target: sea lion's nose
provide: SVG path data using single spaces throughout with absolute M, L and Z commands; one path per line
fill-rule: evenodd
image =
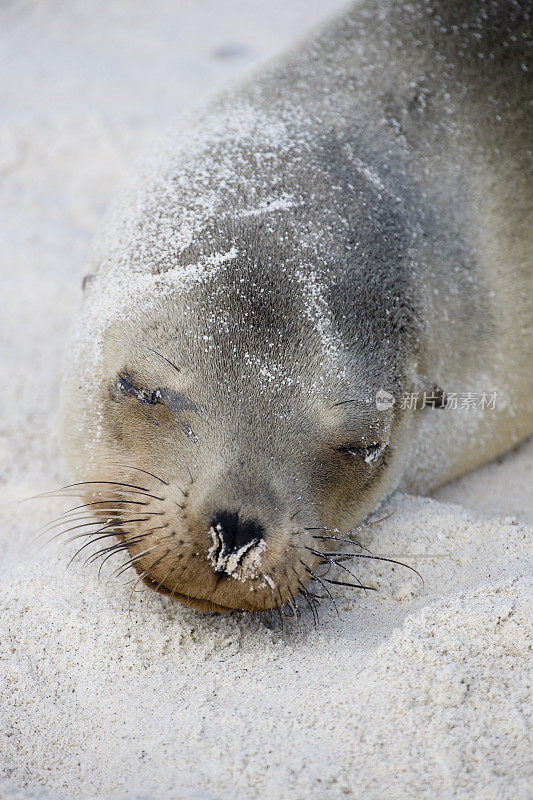
M 216 573 L 229 572 L 228 565 L 236 567 L 243 557 L 264 538 L 264 528 L 256 519 L 240 519 L 238 512 L 221 511 L 214 515 L 210 531 L 216 551 L 212 553 Z
M 264 537 L 264 528 L 256 519 L 240 519 L 238 512 L 233 512 L 223 511 L 215 514 L 213 521 L 212 526 L 219 535 L 222 547 L 227 555 L 238 551 L 245 547 L 256 543 Z

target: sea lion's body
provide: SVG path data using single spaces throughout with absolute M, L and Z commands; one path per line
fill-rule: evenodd
M 527 437 L 533 430 L 531 83 L 527 54 L 529 19 L 526 3 L 367 3 L 362 3 L 241 88 L 216 101 L 157 156 L 115 209 L 96 258 L 96 277 L 88 285 L 77 336 L 81 343 L 66 381 L 64 418 L 67 457 L 78 479 L 113 481 L 116 461 L 153 472 L 163 479 L 166 544 L 151 537 L 154 567 L 141 554 L 136 566 L 147 581 L 201 608 L 260 608 L 281 603 L 297 592 L 317 562 L 305 530 L 323 526 L 344 530 L 360 522 L 395 487 L 426 491 L 491 458 Z M 376 407 L 376 394 L 383 390 L 396 400 L 391 408 Z M 169 496 L 182 509 L 179 521 L 169 518 Z M 134 555 L 143 549 L 138 540 L 127 546 Z M 128 484 L 136 484 L 134 471 L 126 472 Z

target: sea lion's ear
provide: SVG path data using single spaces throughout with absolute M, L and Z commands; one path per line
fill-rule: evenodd
M 81 287 L 82 285 L 82 291 L 86 290 L 88 286 L 96 276 L 96 274 L 94 273 L 89 273 L 82 278 Z
M 420 409 L 428 407 L 436 409 L 445 408 L 447 403 L 447 396 L 444 390 L 434 382 L 423 376 L 417 376 L 414 381 L 411 389 L 413 400 L 411 407 L 415 409 Z

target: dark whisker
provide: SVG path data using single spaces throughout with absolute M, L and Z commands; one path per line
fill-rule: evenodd
M 127 523 L 142 521 L 146 521 L 143 519 L 139 520 L 117 521 L 111 521 L 106 523 L 96 531 L 89 535 L 90 537 L 88 541 L 80 548 L 76 552 L 69 561 L 67 565 L 67 569 L 77 556 L 87 547 L 104 538 L 117 535 L 116 527 Z M 107 531 L 112 528 L 111 532 L 100 535 L 102 531 Z M 90 556 L 88 560 L 90 560 Z
M 411 571 L 419 577 L 423 585 L 424 581 L 422 575 L 412 566 L 403 562 L 393 559 L 381 556 L 377 556 L 372 554 L 350 553 L 342 553 L 333 552 L 325 553 L 306 547 L 306 548 L 316 555 L 324 559 L 330 560 L 334 559 L 338 562 L 353 559 L 363 559 L 376 560 L 391 563 L 406 568 Z
M 163 529 L 169 526 L 168 525 L 160 526 L 149 530 L 137 535 L 133 538 L 122 542 L 128 550 L 131 545 L 139 543 L 143 539 L 148 536 L 151 536 L 155 530 Z M 161 541 L 165 539 L 172 538 L 173 534 L 169 534 L 169 535 L 161 537 L 156 544 L 139 554 L 135 554 L 134 558 L 139 557 L 149 552 L 161 544 Z M 123 565 L 121 565 L 116 569 L 119 570 L 117 576 L 121 574 Z M 168 550 L 168 554 L 172 551 Z
M 306 571 L 311 575 L 313 580 L 315 580 L 322 586 L 333 603 L 337 616 L 340 616 L 335 600 L 328 587 L 318 575 L 303 561 L 299 559 L 300 562 Z
M 287 581 L 287 589 L 289 593 L 290 597 L 287 601 L 295 619 L 298 620 L 299 615 L 299 611 L 296 605 L 295 597 L 291 590 L 290 586 L 290 582 L 286 570 L 283 573 Z
M 367 549 L 358 540 L 326 535 L 320 534 L 321 535 L 314 534 L 310 538 L 329 541 L 334 541 L 349 544 L 355 545 L 362 548 Z
M 376 520 L 371 520 L 364 523 L 365 527 L 368 526 L 372 526 L 377 525 L 388 519 L 394 515 L 395 511 L 396 510 L 392 510 L 390 513 L 385 516 L 381 518 Z
M 101 534 L 100 531 L 105 530 L 110 526 L 106 525 L 99 530 L 94 532 L 96 538 L 92 538 L 76 551 L 69 561 L 67 565 L 67 570 L 73 562 L 82 551 L 91 544 L 93 544 L 104 539 L 115 537 L 117 534 L 115 530 L 108 530 L 105 533 Z M 79 534 L 75 537 L 71 537 L 69 541 L 73 541 L 77 538 L 82 538 L 85 534 Z M 96 536 L 96 534 L 100 534 L 100 535 Z M 86 560 L 85 564 L 88 562 Z
M 92 533 L 82 532 L 74 535 L 65 540 L 64 544 L 67 545 L 79 539 L 87 539 L 87 537 L 96 537 L 99 531 L 95 531 Z M 96 538 L 90 538 L 90 542 L 94 542 L 105 536 L 109 537 L 118 536 L 117 532 L 111 529 L 110 531 Z
M 97 497 L 99 496 L 105 499 L 95 502 L 117 502 L 124 503 L 133 501 L 122 499 L 127 495 L 136 497 L 140 496 L 144 496 L 145 493 L 139 491 L 126 489 L 116 490 L 107 489 L 104 491 L 91 490 L 91 497 Z M 79 498 L 83 495 L 82 491 L 73 489 L 69 491 L 54 490 L 27 498 L 22 502 L 39 499 Z M 154 496 L 154 499 L 161 499 Z
M 290 595 L 290 599 L 286 600 L 290 608 L 294 618 L 296 619 L 298 626 L 300 614 L 295 602 L 295 598 L 292 592 L 288 586 L 288 590 Z
M 170 484 L 155 474 L 144 469 L 137 467 L 125 464 L 118 462 L 110 462 L 116 465 L 125 469 L 131 469 L 135 470 L 152 477 L 168 487 Z
M 59 487 L 59 491 L 71 488 L 88 485 L 118 486 L 136 489 L 142 491 L 149 491 L 146 487 L 141 486 L 132 484 L 114 481 L 86 481 L 82 482 L 77 482 Z
M 168 523 L 164 525 L 154 527 L 136 534 L 130 539 L 120 541 L 111 547 L 103 549 L 93 554 L 91 554 L 85 563 L 88 563 L 94 561 L 99 557 L 109 551 L 113 550 L 126 549 L 138 543 L 147 536 L 151 536 L 155 531 L 167 528 L 168 527 Z M 114 531 L 112 535 L 124 535 L 128 531 Z M 86 544 L 90 544 L 97 540 L 92 539 Z
M 282 634 L 282 638 L 284 638 L 285 631 L 283 615 L 280 607 L 278 606 L 276 609 L 280 622 Z
M 86 512 L 66 515 L 52 520 L 48 522 L 40 528 L 34 534 L 36 538 L 40 538 L 45 534 L 56 527 L 72 523 L 79 522 L 86 520 L 91 520 L 93 524 L 101 524 L 102 521 L 97 519 L 94 514 Z
M 109 546 L 89 555 L 84 564 L 92 563 L 98 559 L 102 555 L 115 550 L 127 548 L 140 541 L 147 535 L 147 531 L 142 533 L 135 534 L 135 536 L 127 540 L 121 540 L 113 545 Z M 90 539 L 83 547 L 89 546 L 97 541 L 97 539 Z M 125 535 L 128 531 L 121 530 L 123 531 L 115 531 L 115 535 Z M 115 524 L 111 524 L 108 526 L 104 526 L 103 530 L 107 527 L 115 528 Z M 145 520 L 134 520 L 131 522 L 143 521 Z
M 116 537 L 117 533 L 114 529 L 102 534 L 101 534 L 95 538 L 91 539 L 82 546 L 77 550 L 69 561 L 67 565 L 67 570 L 73 562 L 85 548 L 101 540 Z M 90 557 L 84 562 L 84 567 L 88 562 Z M 105 526 L 101 529 L 99 530 L 104 530 Z M 96 531 L 95 534 L 100 532 Z
M 61 514 L 57 519 L 57 520 L 61 518 L 74 511 L 92 506 L 96 506 L 106 504 L 110 502 L 131 505 L 133 504 L 146 506 L 150 504 L 145 501 L 139 501 L 127 500 L 119 501 L 115 499 L 110 499 L 108 500 L 103 500 L 86 503 L 81 504 L 66 511 Z M 106 510 L 105 508 L 100 510 Z
M 128 540 L 123 540 L 113 547 L 107 548 L 100 551 L 95 554 L 87 560 L 91 562 L 95 560 L 106 552 L 109 551 L 107 555 L 103 558 L 98 571 L 98 579 L 100 579 L 102 569 L 106 561 L 116 553 L 126 550 L 129 552 L 129 547 L 139 543 L 145 538 L 152 535 L 155 530 L 157 530 L 168 527 L 168 524 L 163 526 L 159 526 L 148 530 L 136 535 Z
M 67 524 L 74 522 L 81 522 L 84 520 L 93 520 L 86 525 L 100 525 L 103 521 L 95 517 L 91 514 L 82 514 L 73 516 L 65 516 L 61 519 L 55 520 L 47 524 L 35 534 L 38 539 L 55 528 Z M 119 520 L 125 513 L 139 513 L 135 510 L 111 509 L 104 509 L 109 515 L 107 522 L 111 522 L 114 519 Z M 143 512 L 146 518 L 153 516 L 157 516 L 164 515 L 165 512 Z M 65 531 L 57 534 L 48 541 L 52 541 L 65 533 L 67 533 L 74 528 L 70 528 Z M 134 521 L 130 519 L 129 522 Z
M 154 550 L 158 545 L 153 545 L 140 553 L 136 554 L 129 559 L 124 565 L 121 565 L 113 572 L 111 577 L 117 578 L 124 572 L 132 566 L 138 561 L 142 559 L 144 555 Z M 98 573 L 98 580 L 102 576 L 100 575 L 102 566 L 101 564 Z
M 332 563 L 339 568 L 347 573 L 361 586 L 363 585 L 362 582 L 355 573 L 350 570 L 349 568 L 335 560 L 332 560 L 331 564 Z
M 144 536 L 136 537 L 126 541 L 122 541 L 111 547 L 103 549 L 94 555 L 94 557 L 90 556 L 85 563 L 92 563 L 106 553 L 100 564 L 97 575 L 98 580 L 100 580 L 102 568 L 109 558 L 118 553 L 125 551 L 129 552 L 129 547 L 139 542 Z
M 348 404 L 356 403 L 360 403 L 366 405 L 372 402 L 372 400 L 368 398 L 356 398 L 354 399 L 339 401 L 333 404 L 332 408 Z
M 307 590 L 305 586 L 301 580 L 299 575 L 297 571 L 293 568 L 292 568 L 297 577 L 298 585 L 300 586 L 301 592 L 306 602 L 312 613 L 315 627 L 317 627 L 318 623 L 318 612 L 311 593 Z
M 318 527 L 304 527 L 303 530 L 306 531 L 329 531 L 333 533 L 339 533 L 341 532 L 337 529 L 333 529 L 328 527 L 320 526 Z
M 69 544 L 74 541 L 81 538 L 94 537 L 100 532 L 98 530 L 93 532 L 84 532 L 76 534 L 68 538 L 65 542 L 65 544 Z M 109 526 L 112 528 L 109 532 L 96 538 L 90 538 L 88 544 L 94 543 L 105 536 L 110 537 L 116 536 L 125 534 L 123 530 L 119 532 L 113 529 L 112 525 Z M 168 527 L 168 523 L 164 525 L 152 528 L 142 534 L 142 536 L 148 535 L 156 530 L 163 529 Z
M 53 541 L 61 537 L 66 535 L 75 530 L 101 524 L 101 521 L 94 520 L 94 521 L 81 524 L 69 527 L 65 530 L 58 532 L 48 539 L 42 544 L 40 549 L 42 549 Z M 109 525 L 111 522 L 106 522 L 104 527 Z M 93 534 L 98 533 L 96 530 Z M 89 532 L 87 535 L 91 535 Z
M 175 364 L 162 354 L 160 353 L 156 350 L 150 347 L 147 347 L 147 349 L 162 359 L 174 369 L 177 373 L 181 375 L 181 370 Z
M 325 599 L 324 597 L 317 594 L 313 592 L 309 591 L 309 589 L 307 589 L 307 590 L 309 597 L 310 597 L 316 600 L 321 601 Z
M 318 626 L 318 612 L 315 604 L 311 598 L 310 593 L 306 591 L 301 583 L 301 590 L 303 594 L 305 600 L 313 616 L 313 620 L 315 628 Z
M 138 493 L 141 493 L 147 496 L 161 501 L 165 499 L 149 493 L 147 488 L 133 484 L 110 481 L 88 481 L 84 482 L 75 483 L 60 488 L 59 491 L 64 491 L 62 490 L 78 487 L 82 487 L 95 485 L 96 486 L 112 486 L 121 487 L 134 490 Z
M 127 561 L 116 569 L 113 574 L 113 577 L 118 578 L 122 574 L 127 571 L 130 567 L 138 561 L 145 555 L 157 548 L 160 545 L 157 542 L 156 544 L 139 553 L 138 553 L 133 556 Z
M 358 583 L 361 583 L 358 577 L 346 567 L 339 562 L 343 560 L 342 558 L 338 560 L 336 558 L 336 553 L 323 553 L 312 548 L 307 546 L 303 546 L 308 550 L 315 555 L 320 556 L 321 558 L 320 564 L 324 564 L 333 565 L 339 567 L 350 574 Z
M 369 590 L 377 591 L 375 587 L 368 586 L 361 584 L 354 584 L 341 581 L 333 579 L 324 579 L 330 584 L 342 586 L 356 589 Z
M 76 486 L 84 487 L 92 485 L 91 483 L 74 485 L 60 489 L 47 492 L 27 498 L 25 500 L 68 498 L 72 498 L 81 497 L 85 494 L 90 494 L 91 497 L 102 497 L 102 500 L 97 502 L 107 502 L 124 503 L 133 501 L 124 499 L 125 496 L 142 497 L 149 498 L 160 501 L 164 499 L 156 495 L 141 490 L 125 488 L 120 489 L 113 489 L 107 488 L 99 490 L 95 489 L 77 489 Z M 93 482 L 93 485 L 101 485 L 97 482 Z

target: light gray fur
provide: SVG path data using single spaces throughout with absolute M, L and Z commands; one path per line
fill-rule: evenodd
M 221 502 L 262 518 L 282 552 L 291 514 L 303 507 L 305 520 L 347 528 L 361 520 L 396 486 L 426 491 L 516 444 L 533 431 L 532 338 L 532 141 L 529 3 L 521 2 L 362 2 L 236 90 L 229 91 L 170 138 L 117 204 L 95 256 L 96 279 L 88 284 L 65 396 L 66 453 L 78 477 L 109 471 L 110 457 L 135 455 L 139 466 L 158 469 L 177 483 L 192 469 L 204 518 Z M 109 387 L 124 368 L 159 387 L 173 381 L 204 413 L 186 417 L 194 436 L 184 437 L 182 423 L 165 431 L 161 419 L 135 420 L 125 429 Z M 401 393 L 428 390 L 435 386 L 446 392 L 497 392 L 497 410 L 399 409 Z M 352 492 L 346 468 L 327 453 L 352 439 L 369 443 L 378 438 L 388 446 L 380 464 L 355 467 Z M 377 411 L 374 395 L 383 388 L 398 398 L 392 412 Z M 146 348 L 158 351 L 179 367 L 179 376 Z M 122 287 L 115 306 L 106 303 L 118 281 Z

